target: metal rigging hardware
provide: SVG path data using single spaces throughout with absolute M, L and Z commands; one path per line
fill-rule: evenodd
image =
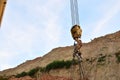
M 74 47 L 73 58 L 73 63 L 74 65 L 75 58 L 76 56 L 78 63 L 79 67 L 79 71 L 80 75 L 79 73 L 80 77 L 80 80 L 88 80 L 86 79 L 85 79 L 85 75 L 82 63 L 82 60 L 80 48 L 82 47 L 82 41 L 80 39 L 82 34 L 82 30 L 79 25 L 79 17 L 78 8 L 78 4 L 77 0 L 70 0 L 71 10 L 72 25 L 71 32 L 72 36 L 75 41 L 74 44 L 75 49 Z M 78 43 L 75 44 L 76 41 Z

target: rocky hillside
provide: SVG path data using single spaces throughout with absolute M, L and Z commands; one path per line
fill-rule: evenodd
M 96 65 L 92 66 L 95 68 L 93 69 L 91 69 L 90 74 L 91 75 L 87 75 L 92 79 L 90 80 L 94 80 L 93 78 L 96 76 L 92 75 L 95 73 L 100 75 L 95 75 L 100 79 L 95 79 L 98 80 L 119 80 L 120 74 L 119 76 L 120 72 L 120 64 L 116 62 L 117 58 L 116 60 L 115 54 L 119 52 L 120 50 L 120 31 L 118 31 L 118 32 L 110 34 L 97 38 L 95 38 L 95 39 L 88 43 L 84 43 L 81 49 L 82 55 L 83 53 L 83 58 L 89 61 L 91 59 L 96 57 L 99 58 L 98 55 L 102 55 L 106 57 L 107 59 L 107 60 L 103 66 L 102 67 L 100 66 L 97 67 L 97 72 L 96 69 Z M 33 60 L 29 60 L 21 64 L 14 68 L 8 69 L 0 72 L 0 75 L 4 75 L 8 76 L 17 74 L 23 72 L 23 71 L 28 72 L 30 70 L 39 66 L 39 67 L 43 67 L 52 62 L 56 60 L 71 60 L 72 58 L 73 46 L 69 46 L 65 47 L 62 47 L 56 48 L 51 51 L 42 57 L 39 57 Z M 63 69 L 61 70 L 53 70 L 49 73 L 52 75 L 59 76 L 57 75 L 62 76 L 70 76 L 71 72 L 70 74 L 70 69 L 67 70 Z M 84 64 L 86 68 L 86 70 L 93 65 L 88 65 L 88 63 L 84 63 Z M 106 74 L 107 77 L 103 79 L 101 79 L 101 76 L 105 75 Z M 109 56 L 113 56 L 111 58 L 107 57 Z M 78 72 L 77 72 L 74 74 L 78 75 Z M 97 63 L 95 62 L 93 63 L 91 64 L 93 64 Z M 105 73 L 105 68 L 107 70 Z M 117 75 L 117 79 L 115 79 L 116 77 Z M 103 73 L 104 71 L 104 75 Z M 77 77 L 79 76 L 75 76 Z M 109 75 L 109 79 L 108 77 Z

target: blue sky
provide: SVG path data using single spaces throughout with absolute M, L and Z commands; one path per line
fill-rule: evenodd
M 65 46 L 69 46 L 73 44 L 73 39 L 71 38 L 70 29 L 72 25 L 71 21 L 70 6 L 70 0 L 8 0 L 3 18 L 2 25 L 2 26 L 0 30 L 0 70 L 4 70 L 5 69 L 14 67 L 21 63 L 25 62 L 26 60 L 30 60 L 40 56 L 44 55 L 54 48 L 59 47 Z M 82 40 L 84 42 L 89 42 L 90 40 L 95 38 L 101 36 L 118 31 L 119 29 L 120 31 L 120 0 L 78 0 L 80 25 L 83 31 Z

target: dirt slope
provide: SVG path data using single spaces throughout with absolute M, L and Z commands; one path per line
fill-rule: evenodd
M 73 46 L 68 46 L 66 47 L 62 47 L 56 48 L 51 51 L 42 57 L 39 57 L 33 60 L 30 60 L 23 63 L 14 68 L 6 70 L 0 72 L 0 75 L 5 75 L 9 76 L 10 75 L 14 75 L 20 73 L 24 71 L 26 71 L 26 72 L 33 68 L 38 67 L 38 66 L 43 67 L 47 65 L 49 63 L 55 60 L 67 60 L 72 59 Z M 97 38 L 96 38 L 90 42 L 88 43 L 84 43 L 81 49 L 82 55 L 83 53 L 83 58 L 88 58 L 96 56 L 99 54 L 105 54 L 103 55 L 108 54 L 106 55 L 111 54 L 113 54 L 119 51 L 120 51 L 120 31 L 118 31 L 118 32 L 110 34 Z M 111 58 L 111 64 L 114 64 L 113 66 L 111 65 L 109 65 L 108 69 L 110 68 L 115 69 L 113 70 L 110 70 L 112 71 L 108 73 L 112 73 L 114 72 L 114 70 L 117 70 L 120 72 L 120 63 L 119 65 L 115 64 L 115 60 L 115 58 Z M 51 71 L 51 74 L 54 75 L 59 75 L 64 76 L 62 75 L 63 73 L 65 77 L 69 71 L 65 71 L 59 70 L 59 73 L 55 71 Z M 103 74 L 101 73 L 104 72 L 104 70 L 107 65 L 103 66 L 105 67 L 100 67 L 97 73 Z M 113 77 L 115 75 L 111 74 Z M 109 75 L 110 75 L 110 74 L 106 74 Z M 89 75 L 92 76 L 94 75 Z M 113 80 L 115 79 L 110 79 Z M 98 77 L 100 77 L 99 75 Z M 102 80 L 104 80 L 103 78 Z

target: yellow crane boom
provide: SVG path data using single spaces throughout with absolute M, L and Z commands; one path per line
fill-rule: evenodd
M 4 12 L 7 0 L 0 0 L 0 26 L 1 26 L 3 14 Z

